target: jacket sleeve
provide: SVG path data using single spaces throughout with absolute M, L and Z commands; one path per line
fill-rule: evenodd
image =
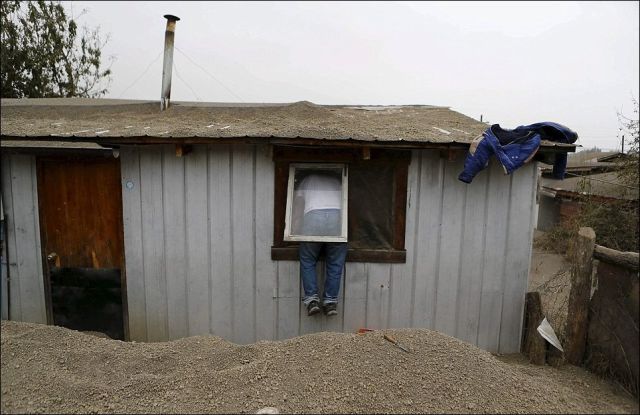
M 552 174 L 554 179 L 564 180 L 565 174 L 567 163 L 567 153 L 558 153 L 555 157 Z
M 466 183 L 471 183 L 471 182 L 477 173 L 487 167 L 490 156 L 493 154 L 493 150 L 484 136 L 483 136 L 478 143 L 474 152 L 472 147 L 466 157 L 463 170 L 458 177 L 459 180 Z

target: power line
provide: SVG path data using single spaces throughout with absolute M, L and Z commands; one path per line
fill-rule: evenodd
M 198 101 L 202 101 L 191 86 L 179 75 L 175 61 L 174 60 L 173 67 L 174 71 L 175 69 L 176 75 L 191 91 Z
M 213 75 L 206 70 L 205 68 L 198 64 L 194 61 L 181 50 L 175 46 L 174 46 L 176 50 L 177 50 L 191 62 L 202 70 L 213 79 L 217 82 L 223 87 L 231 94 L 241 102 L 245 102 L 244 100 L 232 91 L 225 85 Z
M 156 57 L 148 66 L 142 74 L 130 85 L 117 97 L 120 98 L 124 95 L 124 93 L 138 82 L 148 71 L 151 67 L 158 59 L 163 53 L 163 51 L 161 51 Z

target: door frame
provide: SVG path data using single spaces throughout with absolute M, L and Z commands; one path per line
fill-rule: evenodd
M 38 200 L 38 216 L 40 235 L 40 250 L 43 275 L 46 318 L 48 325 L 53 325 L 53 307 L 51 295 L 51 284 L 49 264 L 47 257 L 42 219 L 43 202 L 39 192 L 43 171 L 41 166 L 43 161 L 60 160 L 81 160 L 85 161 L 95 159 L 101 159 L 115 157 L 117 160 L 119 175 L 119 182 L 122 183 L 121 165 L 119 159 L 112 150 L 106 148 L 102 150 L 93 149 L 87 150 L 78 150 L 78 149 L 62 151 L 41 152 L 35 154 Z M 119 233 L 122 240 L 122 262 L 120 266 L 120 276 L 124 339 L 126 341 L 130 341 L 127 293 L 126 262 L 124 243 L 124 214 L 121 201 L 120 208 L 120 212 L 122 215 L 121 227 Z M 122 186 L 118 186 L 118 190 L 122 198 Z

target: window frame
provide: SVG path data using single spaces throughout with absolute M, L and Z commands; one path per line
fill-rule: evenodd
M 392 195 L 393 209 L 393 249 L 375 249 L 349 248 L 346 262 L 392 263 L 406 263 L 405 237 L 408 179 L 408 169 L 411 159 L 411 150 L 389 149 L 365 146 L 333 147 L 325 145 L 319 146 L 299 146 L 273 145 L 274 175 L 274 225 L 273 244 L 271 248 L 271 260 L 298 260 L 298 242 L 284 240 L 284 232 L 290 165 L 296 163 L 318 163 L 345 164 L 347 169 L 353 163 L 365 163 L 371 166 L 378 164 L 390 165 L 394 166 L 394 191 Z
M 348 168 L 346 163 L 291 163 L 289 166 L 289 173 L 285 217 L 285 226 L 283 240 L 289 242 L 297 241 L 298 242 L 306 241 L 311 242 L 347 242 L 348 234 Z M 341 198 L 341 236 L 323 236 L 291 235 L 291 221 L 295 173 L 297 169 L 341 169 Z

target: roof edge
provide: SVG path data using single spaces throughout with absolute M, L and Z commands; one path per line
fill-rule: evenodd
M 273 144 L 295 144 L 337 146 L 362 146 L 400 148 L 461 148 L 468 149 L 471 143 L 453 140 L 448 142 L 424 141 L 387 140 L 366 140 L 349 138 L 345 139 L 332 139 L 308 137 L 278 137 L 274 136 L 266 137 L 240 136 L 218 137 L 190 136 L 179 137 L 153 136 L 139 136 L 91 137 L 50 135 L 46 136 L 17 136 L 0 134 L 0 140 L 22 141 L 26 143 L 32 141 L 43 141 L 65 143 L 91 143 L 103 146 L 124 145 L 149 145 L 172 144 L 223 144 L 236 143 L 259 144 L 267 142 Z M 577 145 L 551 142 L 542 142 L 539 151 L 546 152 L 575 152 Z

